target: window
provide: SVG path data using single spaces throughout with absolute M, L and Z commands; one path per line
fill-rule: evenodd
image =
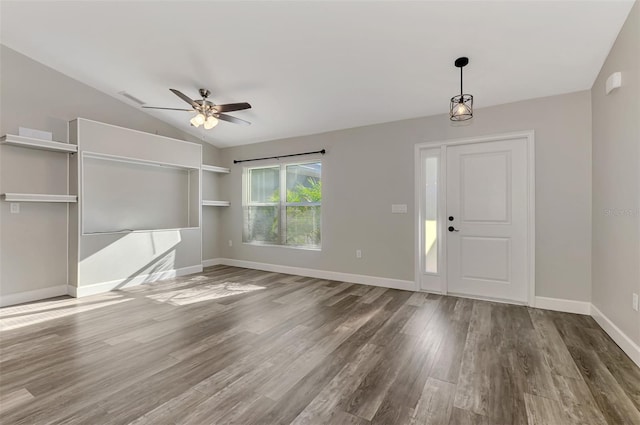
M 426 152 L 427 158 L 423 157 L 424 183 L 423 191 L 424 201 L 423 211 L 424 223 L 424 272 L 437 274 L 438 270 L 438 254 L 437 225 L 438 197 L 438 159 L 439 150 L 432 152 Z
M 321 201 L 322 195 L 321 174 L 322 162 L 317 161 L 305 163 L 285 164 L 275 166 L 244 168 L 244 222 L 243 241 L 249 243 L 287 246 L 319 249 L 321 245 Z

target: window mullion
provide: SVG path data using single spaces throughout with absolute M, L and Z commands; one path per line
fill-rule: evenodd
M 286 177 L 286 167 L 283 163 L 280 166 L 280 198 L 279 215 L 280 233 L 280 245 L 286 245 L 286 231 L 287 233 L 286 224 L 286 197 L 287 193 L 286 188 L 287 188 Z

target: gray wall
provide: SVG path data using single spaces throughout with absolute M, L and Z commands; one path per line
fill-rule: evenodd
M 477 110 L 475 119 L 467 126 L 452 126 L 445 115 L 403 121 L 220 150 L 205 144 L 204 162 L 233 168 L 231 174 L 219 176 L 222 185 L 216 190 L 233 204 L 230 208 L 203 208 L 204 259 L 221 257 L 407 280 L 413 280 L 414 245 L 413 148 L 416 143 L 531 129 L 536 131 L 537 211 L 536 252 L 537 295 L 586 301 L 591 297 L 591 105 L 588 91 Z M 329 149 L 324 161 L 323 248 L 321 252 L 272 247 L 258 247 L 241 244 L 241 167 L 232 165 L 232 159 L 314 150 L 323 147 Z M 78 116 L 191 141 L 189 136 L 117 100 L 54 71 L 2 46 L 2 134 L 16 132 L 19 125 L 53 130 L 57 139 L 66 140 L 66 122 Z M 66 282 L 65 261 L 58 248 L 66 242 L 66 212 L 54 205 L 17 215 L 9 215 L 7 202 L 0 204 L 1 293 L 13 293 Z M 3 147 L 1 151 L 0 191 L 34 190 L 35 185 L 53 185 L 58 179 L 48 160 L 39 159 L 43 154 Z M 391 203 L 407 203 L 409 214 L 390 214 Z M 355 259 L 355 251 L 363 249 L 363 259 Z M 226 246 L 229 239 L 233 240 L 233 247 Z
M 0 135 L 17 133 L 19 126 L 53 131 L 55 140 L 67 141 L 67 121 L 81 117 L 193 142 L 199 141 L 137 109 L 36 62 L 0 44 Z M 21 203 L 21 214 L 9 214 L 9 203 L 0 201 L 0 296 L 66 284 L 67 280 L 66 246 L 67 242 L 67 205 Z M 66 193 L 67 180 L 66 157 L 62 154 L 3 146 L 0 149 L 0 193 L 9 192 Z M 212 213 L 203 214 L 203 254 L 205 258 L 218 257 L 217 224 L 207 221 L 215 218 Z M 204 162 L 217 165 L 219 153 L 216 148 L 204 142 L 203 154 Z
M 536 292 L 538 296 L 589 301 L 591 296 L 591 122 L 590 93 L 586 91 L 476 110 L 476 117 L 467 125 L 453 126 L 445 115 L 408 120 L 258 144 L 222 149 L 223 165 L 232 169 L 226 189 L 232 206 L 222 212 L 223 240 L 221 255 L 226 258 L 407 280 L 414 280 L 414 145 L 417 143 L 534 129 L 536 141 Z M 325 147 L 328 152 L 323 158 L 323 207 L 322 252 L 276 247 L 253 246 L 242 243 L 241 183 L 242 167 L 232 163 L 234 159 L 239 159 L 317 150 Z M 391 214 L 392 203 L 408 204 L 409 214 Z M 363 249 L 363 259 L 355 259 L 355 249 Z M 226 240 L 233 240 L 233 247 L 227 246 Z M 448 105 L 444 98 L 443 109 Z
M 635 342 L 640 345 L 640 314 L 632 309 L 632 293 L 640 294 L 640 94 L 640 4 L 636 2 L 591 90 L 593 114 L 593 253 L 592 270 L 593 282 L 592 303 Z M 605 96 L 605 82 L 609 75 L 617 71 L 622 72 L 622 87 Z

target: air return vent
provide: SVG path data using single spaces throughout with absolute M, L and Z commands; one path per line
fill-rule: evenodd
M 147 102 L 144 102 L 141 100 L 130 94 L 125 91 L 120 91 L 122 92 L 117 93 L 124 97 L 140 105 L 143 105 Z

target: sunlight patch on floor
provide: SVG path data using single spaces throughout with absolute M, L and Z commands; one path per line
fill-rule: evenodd
M 255 285 L 230 282 L 217 283 L 205 284 L 192 287 L 186 288 L 149 295 L 147 297 L 156 301 L 167 303 L 178 306 L 188 305 L 194 303 L 213 300 L 260 290 L 267 289 L 264 287 Z
M 0 310 L 0 331 L 5 331 L 73 315 L 79 313 L 93 310 L 113 305 L 132 300 L 116 294 L 105 294 L 104 296 L 92 297 L 82 299 L 72 298 L 67 298 L 49 301 L 23 304 L 17 306 L 5 307 Z

